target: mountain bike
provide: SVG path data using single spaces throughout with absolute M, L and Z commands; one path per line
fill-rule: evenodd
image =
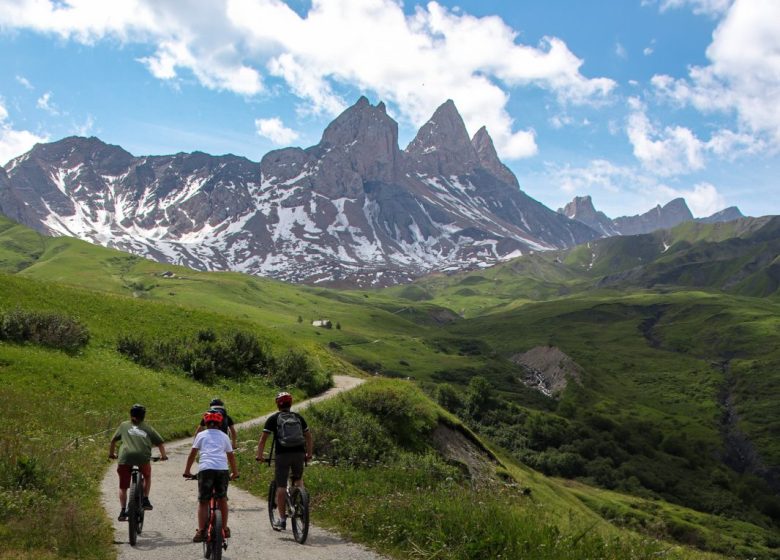
M 290 477 L 288 479 L 285 496 L 287 518 L 291 521 L 293 534 L 295 541 L 302 544 L 306 541 L 309 529 L 309 506 L 310 500 L 308 492 L 304 487 L 295 486 Z M 277 507 L 276 498 L 277 484 L 274 477 L 269 486 L 267 503 L 269 519 L 273 529 L 276 518 L 276 513 Z M 270 466 L 272 459 L 273 447 L 272 451 L 267 460 L 268 465 Z
M 143 507 L 144 487 L 144 478 L 142 473 L 137 465 L 133 465 L 131 473 L 131 480 L 128 495 L 127 513 L 128 517 L 129 542 L 131 546 L 135 546 L 137 541 L 137 536 L 142 533 L 145 511 Z M 162 459 L 159 457 L 152 457 L 151 461 L 156 462 Z
M 211 560 L 221 560 L 223 551 L 227 550 L 228 546 L 228 542 L 224 530 L 222 514 L 216 494 L 216 489 L 212 487 L 212 494 L 209 501 L 209 510 L 206 531 L 206 539 L 202 542 L 204 558 Z M 190 480 L 197 480 L 197 475 L 186 477 Z

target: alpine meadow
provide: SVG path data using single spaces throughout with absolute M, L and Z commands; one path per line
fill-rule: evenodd
M 142 400 L 158 411 L 151 419 L 166 438 L 189 434 L 210 394 L 224 394 L 237 421 L 267 412 L 276 386 L 292 387 L 299 397 L 320 392 L 335 372 L 371 378 L 367 386 L 310 411 L 320 461 L 308 468 L 314 521 L 395 557 L 634 558 L 775 558 L 778 548 L 778 367 L 777 248 L 777 218 L 695 225 L 626 238 L 610 238 L 558 252 L 537 253 L 480 271 L 425 277 L 411 284 L 378 290 L 334 290 L 295 285 L 233 273 L 208 273 L 162 264 L 68 238 L 50 238 L 5 219 L 1 225 L 2 400 L 20 419 L 3 437 L 2 477 L 3 529 L 9 557 L 113 557 L 106 518 L 96 516 L 96 482 L 105 470 L 104 445 L 128 401 Z M 567 373 L 564 389 L 543 391 L 529 380 L 550 372 L 521 358 L 535 348 L 544 348 Z M 266 481 L 261 472 L 243 477 L 240 483 L 262 496 Z M 244 473 L 253 473 L 251 447 L 239 456 Z M 216 356 L 235 367 L 201 365 Z M 79 342 L 65 345 L 72 331 L 83 332 Z M 326 317 L 330 328 L 311 325 Z M 254 360 L 238 359 L 254 349 Z M 256 431 L 238 437 L 252 442 Z

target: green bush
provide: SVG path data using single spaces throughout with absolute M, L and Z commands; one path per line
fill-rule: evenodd
M 15 343 L 24 343 L 28 342 L 65 351 L 70 353 L 74 353 L 88 344 L 90 337 L 88 329 L 75 318 L 59 313 L 48 313 L 24 310 L 17 308 L 0 315 L 0 339 Z

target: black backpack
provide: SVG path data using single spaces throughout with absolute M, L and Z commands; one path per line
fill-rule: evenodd
M 292 412 L 284 411 L 279 413 L 277 420 L 277 428 L 276 437 L 279 444 L 284 447 L 295 447 L 303 445 L 305 441 L 301 420 L 299 416 Z

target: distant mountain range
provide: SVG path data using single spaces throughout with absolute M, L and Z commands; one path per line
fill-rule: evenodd
M 363 96 L 327 126 L 318 145 L 307 148 L 286 148 L 270 152 L 258 163 L 234 155 L 213 156 L 200 152 L 138 157 L 96 138 L 73 137 L 37 146 L 0 169 L 0 213 L 46 234 L 72 236 L 162 261 L 206 270 L 234 270 L 288 281 L 341 286 L 384 286 L 409 281 L 426 273 L 484 267 L 531 251 L 564 248 L 605 236 L 645 232 L 693 219 L 683 200 L 640 216 L 613 220 L 594 210 L 589 197 L 577 199 L 556 213 L 523 192 L 515 175 L 499 160 L 491 138 L 484 126 L 471 139 L 452 100 L 441 105 L 404 151 L 398 148 L 398 124 L 387 115 L 383 102 L 373 106 Z M 710 219 L 732 219 L 731 214 Z
M 558 212 L 572 219 L 587 225 L 605 237 L 620 235 L 633 235 L 649 233 L 661 229 L 669 229 L 687 221 L 693 221 L 694 217 L 683 198 L 676 198 L 663 206 L 659 205 L 644 214 L 627 217 L 619 217 L 615 219 L 611 219 L 602 212 L 596 210 L 590 196 L 575 197 L 575 198 Z M 729 207 L 708 217 L 696 220 L 706 223 L 723 222 L 731 221 L 745 217 L 737 207 Z

